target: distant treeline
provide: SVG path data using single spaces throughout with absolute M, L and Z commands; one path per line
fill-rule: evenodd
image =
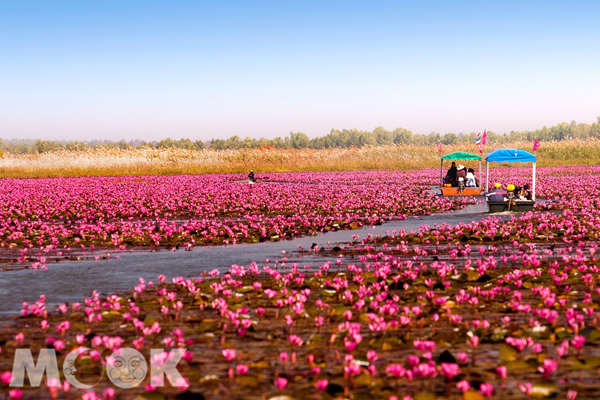
M 127 141 L 123 140 L 117 142 L 105 140 L 81 141 L 55 141 L 14 139 L 6 140 L 0 139 L 0 151 L 19 154 L 40 153 L 63 149 L 72 150 L 83 150 L 93 148 L 158 148 L 211 149 L 220 150 L 229 149 L 260 148 L 295 149 L 306 148 L 320 149 L 327 148 L 341 148 L 400 144 L 413 145 L 432 145 L 440 142 L 444 145 L 475 142 L 477 132 L 466 134 L 447 133 L 443 134 L 433 132 L 427 135 L 414 134 L 409 130 L 400 127 L 391 131 L 378 127 L 371 131 L 364 131 L 353 129 L 333 130 L 324 136 L 311 139 L 304 133 L 291 133 L 288 137 L 269 139 L 262 138 L 258 139 L 247 137 L 243 139 L 236 135 L 226 139 L 213 139 L 207 142 L 184 139 L 175 140 L 170 138 L 151 142 L 136 140 Z M 559 141 L 571 138 L 573 139 L 600 138 L 600 116 L 597 123 L 589 124 L 572 122 L 559 124 L 550 128 L 544 127 L 538 130 L 498 134 L 491 131 L 487 132 L 489 142 L 499 144 L 517 141 L 533 141 L 534 137 L 541 141 Z

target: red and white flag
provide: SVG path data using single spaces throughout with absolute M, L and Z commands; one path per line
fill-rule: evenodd
M 539 142 L 536 137 L 534 140 L 533 149 L 534 152 L 537 151 L 540 146 L 540 142 Z
M 487 132 L 485 129 L 482 135 L 481 131 L 480 134 L 479 132 L 476 138 L 476 142 L 475 144 L 479 146 L 485 145 L 487 140 Z

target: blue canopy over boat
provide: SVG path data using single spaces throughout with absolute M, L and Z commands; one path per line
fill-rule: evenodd
M 507 148 L 503 149 L 497 149 L 486 154 L 486 161 L 489 162 L 536 162 L 536 156 L 524 150 L 520 149 L 509 149 Z
M 485 158 L 486 164 L 486 179 L 485 188 L 487 193 L 489 189 L 489 162 L 532 162 L 532 200 L 535 201 L 536 185 L 536 156 L 522 149 L 513 149 L 505 148 L 503 149 L 497 149 L 486 154 Z

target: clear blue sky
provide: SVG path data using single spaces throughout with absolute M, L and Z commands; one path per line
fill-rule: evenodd
M 0 1 L 0 137 L 60 139 L 152 139 L 189 137 L 195 139 L 225 138 L 233 135 L 270 138 L 303 131 L 311 137 L 328 133 L 333 127 L 362 129 L 406 127 L 416 133 L 474 132 L 486 129 L 501 132 L 534 129 L 572 120 L 591 123 L 600 115 L 600 1 L 204 1 L 64 0 L 14 1 Z

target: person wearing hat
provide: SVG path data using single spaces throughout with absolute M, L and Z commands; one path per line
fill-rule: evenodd
M 253 170 L 251 170 L 249 176 L 248 174 L 249 181 L 250 183 L 254 183 L 255 182 L 255 178 Z
M 506 193 L 502 191 L 501 190 L 501 184 L 499 183 L 495 183 L 494 185 L 494 189 L 491 191 L 486 193 L 485 196 L 487 197 L 488 201 L 504 201 Z
M 460 182 L 466 183 L 466 172 L 465 167 L 461 164 L 459 164 L 457 168 L 457 180 L 460 186 Z
M 511 206 L 515 206 L 518 198 L 517 195 L 519 190 L 521 189 L 517 186 L 513 184 L 508 184 L 507 187 L 507 193 L 506 195 L 508 203 L 508 208 L 509 212 L 511 210 Z

